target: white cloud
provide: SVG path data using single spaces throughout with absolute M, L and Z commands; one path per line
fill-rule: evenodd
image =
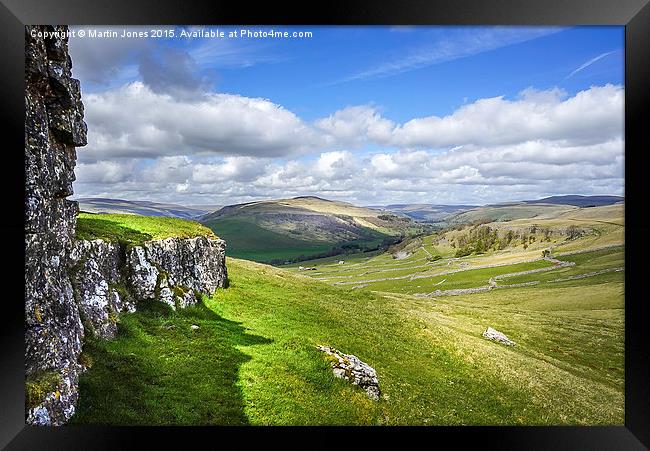
M 335 151 L 331 152 L 322 153 L 314 165 L 314 173 L 325 179 L 332 180 L 339 180 L 349 178 L 355 174 L 357 170 L 353 155 L 347 151 Z
M 193 170 L 191 162 L 189 158 L 185 156 L 173 156 L 169 157 L 160 157 L 150 166 L 141 171 L 141 178 L 147 182 L 174 183 L 185 183 L 192 175 Z
M 263 160 L 257 159 L 250 157 L 226 157 L 223 162 L 215 163 L 200 163 L 195 165 L 192 178 L 195 182 L 202 183 L 213 183 L 220 180 L 229 180 L 241 182 L 248 182 L 263 174 L 265 170 L 266 165 Z
M 390 139 L 392 130 L 396 126 L 393 122 L 382 117 L 376 109 L 370 106 L 355 106 L 346 108 L 337 111 L 329 116 L 316 121 L 315 126 L 327 134 L 335 142 L 342 142 L 349 146 L 363 143 L 368 141 L 385 142 Z
M 77 167 L 78 194 L 195 203 L 229 204 L 257 199 L 312 195 L 367 204 L 410 202 L 479 203 L 541 197 L 554 194 L 622 194 L 624 184 L 623 87 L 609 85 L 594 87 L 571 96 L 558 89 L 542 91 L 527 88 L 514 101 L 497 96 L 464 105 L 447 116 L 416 118 L 399 125 L 384 117 L 372 106 L 347 107 L 309 125 L 295 114 L 268 100 L 212 93 L 190 101 L 154 93 L 141 84 L 133 84 L 118 90 L 87 97 L 90 145 L 79 150 L 81 162 Z
M 518 100 L 508 100 L 502 97 L 479 99 L 473 103 L 464 105 L 450 115 L 442 117 L 434 116 L 413 119 L 393 129 L 392 144 L 399 147 L 434 147 L 455 146 L 468 144 L 481 145 L 496 145 L 511 144 L 535 140 L 563 140 L 578 143 L 593 143 L 621 135 L 623 130 L 624 112 L 624 92 L 621 86 L 606 85 L 601 87 L 594 87 L 578 93 L 573 97 L 563 100 L 560 92 L 555 90 L 542 93 L 526 90 Z
M 624 110 L 624 89 L 620 86 L 607 85 L 592 87 L 569 97 L 566 92 L 557 88 L 541 91 L 530 88 L 523 90 L 517 99 L 510 100 L 503 97 L 483 98 L 462 106 L 449 115 L 420 117 L 398 124 L 381 116 L 375 107 L 367 106 L 347 107 L 314 122 L 316 129 L 323 133 L 321 140 L 331 146 L 359 147 L 368 143 L 402 149 L 440 149 L 470 145 L 483 146 L 510 145 L 534 141 L 562 141 L 576 146 L 601 142 L 621 137 L 623 132 Z
M 145 157 L 199 154 L 238 155 L 276 157 L 301 153 L 316 143 L 317 136 L 295 114 L 268 100 L 225 94 L 204 94 L 192 100 L 175 98 L 169 95 L 154 93 L 145 85 L 140 82 L 134 82 L 119 89 L 84 96 L 89 145 L 80 152 L 80 158 L 88 160 L 121 157 Z
M 400 151 L 393 153 L 379 153 L 375 154 L 370 157 L 370 171 L 374 176 L 388 178 L 415 178 L 428 176 L 429 170 L 429 166 L 431 158 L 427 152 L 421 151 Z
M 81 183 L 97 183 L 112 184 L 122 182 L 129 179 L 136 163 L 132 160 L 124 160 L 122 161 L 100 161 L 88 164 L 84 163 L 78 163 L 75 170 L 76 176 L 76 182 Z

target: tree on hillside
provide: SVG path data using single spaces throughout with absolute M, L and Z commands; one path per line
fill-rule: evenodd
M 578 238 L 583 234 L 581 230 L 576 226 L 572 225 L 567 228 L 567 238 L 568 240 L 572 240 Z

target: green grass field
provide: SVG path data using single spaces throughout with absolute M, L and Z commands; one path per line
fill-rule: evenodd
M 438 275 L 424 278 L 411 280 L 409 279 L 389 280 L 378 282 L 368 282 L 368 287 L 363 289 L 415 294 L 416 293 L 430 292 L 437 289 L 444 290 L 450 290 L 481 287 L 488 284 L 490 278 L 496 276 L 513 272 L 524 271 L 535 269 L 551 267 L 552 265 L 545 261 L 536 261 L 496 267 L 462 271 L 449 274 Z M 423 276 L 423 274 L 418 274 L 418 276 Z
M 241 260 L 227 259 L 231 286 L 205 301 L 205 305 L 174 312 L 157 305 L 146 305 L 138 312 L 121 316 L 117 340 L 88 342 L 83 350 L 94 361 L 93 367 L 81 377 L 80 407 L 73 422 L 87 424 L 496 424 L 623 424 L 623 284 L 621 280 L 586 286 L 501 290 L 468 296 L 422 299 L 400 294 L 386 294 L 339 288 L 279 269 Z M 376 368 L 384 397 L 375 403 L 361 390 L 334 377 L 316 345 L 326 344 L 356 355 Z M 519 344 L 510 348 L 481 338 L 481 332 L 489 325 L 502 331 Z M 196 332 L 190 329 L 191 323 L 200 327 Z
M 87 340 L 83 356 L 94 364 L 80 379 L 80 403 L 74 424 L 213 424 L 296 425 L 317 424 L 398 425 L 621 425 L 624 421 L 624 270 L 623 226 L 611 222 L 595 234 L 547 243 L 533 242 L 527 249 L 517 244 L 502 250 L 456 258 L 449 242 L 436 235 L 421 237 L 402 259 L 388 253 L 371 252 L 330 257 L 303 263 L 316 266 L 317 270 L 301 272 L 296 264 L 280 268 L 228 257 L 227 262 L 230 285 L 199 305 L 175 312 L 157 303 L 140 304 L 136 313 L 121 315 L 115 341 Z M 383 397 L 373 402 L 361 389 L 334 377 L 327 361 L 316 346 L 323 344 L 357 356 L 377 370 Z M 518 344 L 511 348 L 485 339 L 480 335 L 489 326 L 504 333 Z M 443 294 L 445 290 L 507 285 L 526 282 L 535 284 L 459 295 Z M 562 267 L 542 258 L 541 251 L 551 246 L 558 260 L 575 264 Z M 578 219 L 570 217 L 558 227 Z
M 149 240 L 163 239 L 171 237 L 190 238 L 198 236 L 205 236 L 216 238 L 215 234 L 208 228 L 197 222 L 193 221 L 175 218 L 126 214 L 99 214 L 80 212 L 77 218 L 76 238 L 88 240 L 99 239 L 110 241 L 118 241 L 128 244 L 137 245 Z
M 542 283 L 554 283 L 563 282 L 562 279 L 582 275 L 587 275 L 604 270 L 613 270 L 624 267 L 624 253 L 622 248 L 614 248 L 600 251 L 588 252 L 560 257 L 558 259 L 564 261 L 570 261 L 576 263 L 576 265 L 555 270 L 540 274 L 533 274 L 510 277 L 501 280 L 500 282 L 510 284 L 526 282 L 536 280 Z M 594 276 L 603 279 L 618 279 L 623 280 L 623 272 L 612 272 Z M 576 283 L 591 284 L 593 281 L 586 279 L 576 279 L 570 282 Z

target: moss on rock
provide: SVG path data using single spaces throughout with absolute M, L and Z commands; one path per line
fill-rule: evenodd
M 46 394 L 54 392 L 62 384 L 62 380 L 60 374 L 52 371 L 35 373 L 29 376 L 28 377 L 25 383 L 25 388 L 26 404 L 27 408 L 33 408 L 44 402 Z

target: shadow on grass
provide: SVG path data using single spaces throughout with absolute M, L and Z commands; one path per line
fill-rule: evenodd
M 239 323 L 224 319 L 201 304 L 174 312 L 164 304 L 154 301 L 141 303 L 138 312 L 121 316 L 117 339 L 110 341 L 91 339 L 84 344 L 84 359 L 92 359 L 92 368 L 80 377 L 80 396 L 76 413 L 70 424 L 149 425 L 248 425 L 242 393 L 237 384 L 239 367 L 251 358 L 239 350 L 236 346 L 267 344 L 272 340 L 247 333 Z

